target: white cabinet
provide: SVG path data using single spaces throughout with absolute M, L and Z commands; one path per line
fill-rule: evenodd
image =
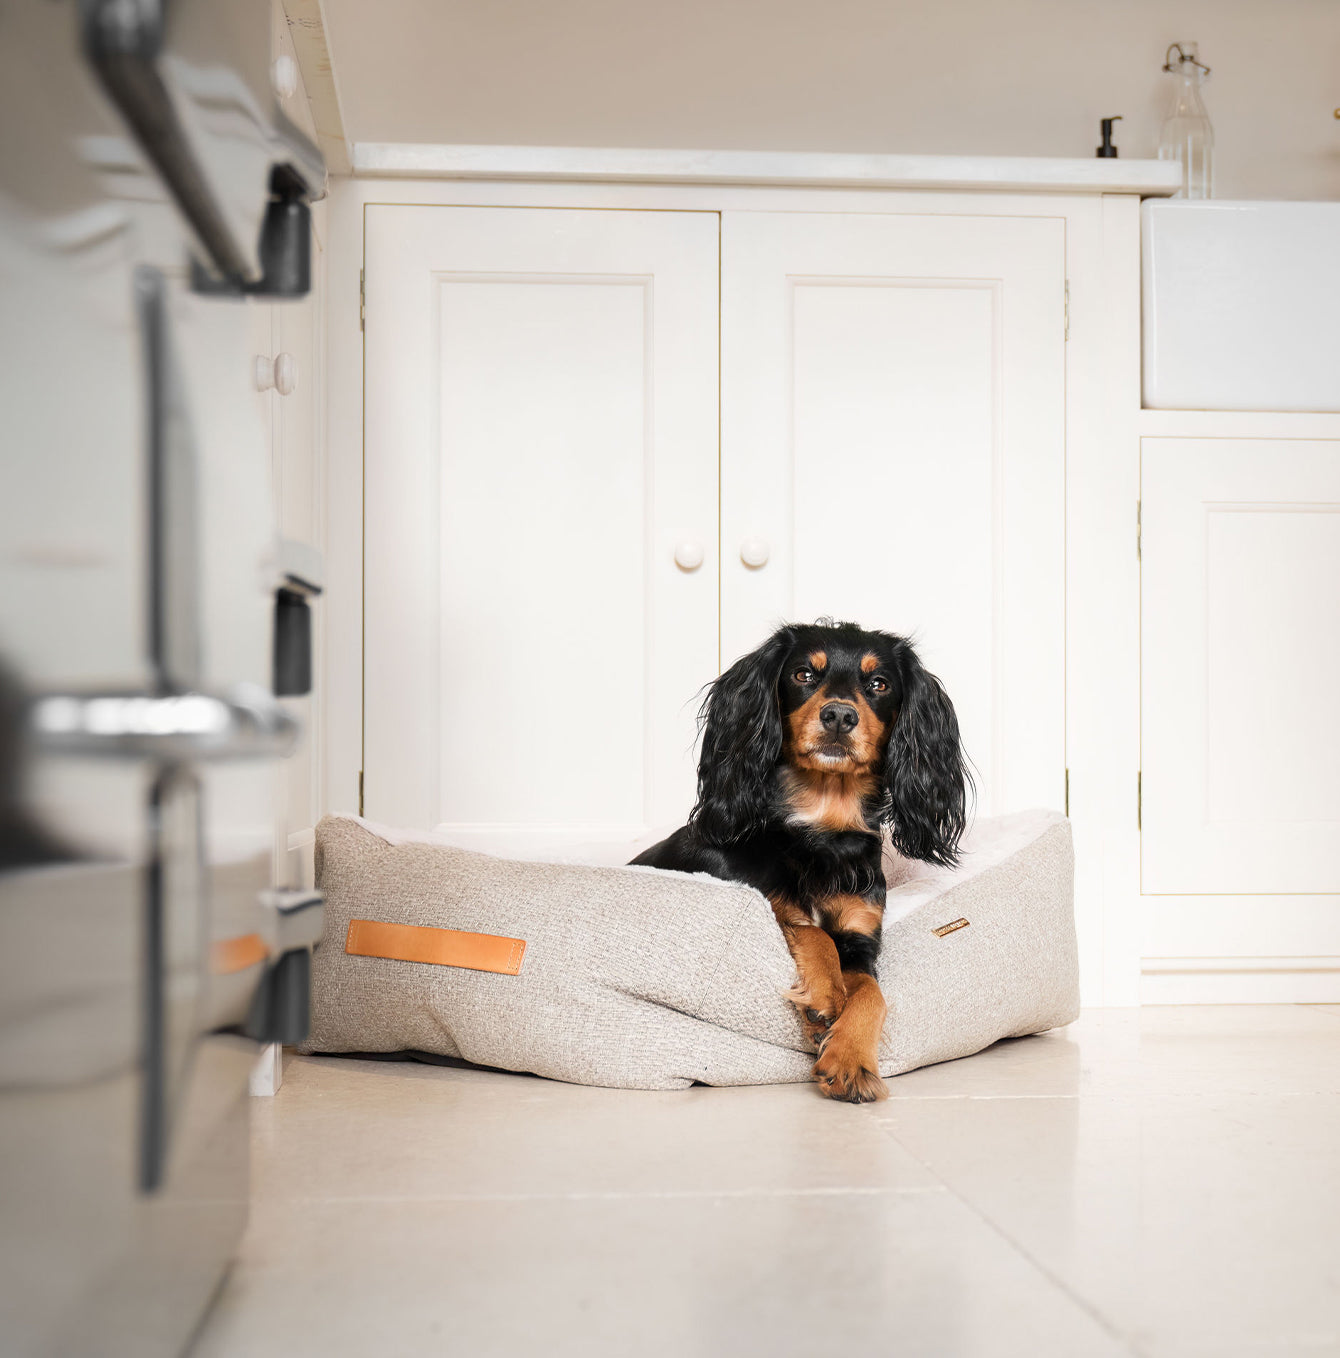
M 1065 805 L 1075 826 L 1077 919 L 1085 1003 L 1340 999 L 1340 918 L 1335 795 L 1327 778 L 1339 741 L 1328 703 L 1338 642 L 1333 465 L 1340 465 L 1340 416 L 1140 409 L 1139 204 L 1132 194 L 937 193 L 794 185 L 505 181 L 354 181 L 332 194 L 331 596 L 329 805 L 389 822 L 442 827 L 481 849 L 611 845 L 681 819 L 693 799 L 693 712 L 701 686 L 780 621 L 833 614 L 911 634 L 954 698 L 979 779 L 978 812 Z M 366 334 L 359 329 L 359 268 L 366 269 Z
M 1340 440 L 1145 438 L 1142 450 L 1143 557 L 1142 650 L 1143 890 L 1147 893 L 1311 893 L 1340 891 L 1340 787 L 1333 762 L 1340 740 Z
M 1340 962 L 1340 792 L 1334 769 L 1340 744 L 1340 438 L 1226 437 L 1147 437 L 1142 440 L 1142 837 L 1141 888 L 1146 898 L 1145 969 L 1151 998 L 1332 999 Z
M 723 218 L 722 623 L 723 661 L 754 647 L 780 619 L 810 620 L 825 613 L 913 636 L 924 661 L 946 683 L 977 775 L 979 813 L 1064 802 L 1065 242 L 1061 218 L 923 214 L 727 212 Z M 740 549 L 754 539 L 770 545 L 766 570 L 748 566 Z
M 448 827 L 464 842 L 502 848 L 538 831 L 572 839 L 635 838 L 651 826 L 672 823 L 693 801 L 694 692 L 717 672 L 717 215 L 708 213 L 373 206 L 367 213 L 364 806 L 368 816 L 395 824 Z
M 633 837 L 681 821 L 693 801 L 694 708 L 700 687 L 780 621 L 832 614 L 912 634 L 958 704 L 985 811 L 1061 801 L 1064 795 L 1064 589 L 1065 247 L 1063 218 L 885 213 L 715 212 L 369 205 L 366 211 L 364 812 L 378 821 L 448 829 L 459 842 L 504 849 L 544 835 L 560 843 Z

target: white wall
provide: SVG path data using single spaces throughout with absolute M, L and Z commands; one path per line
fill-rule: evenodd
M 1165 79 L 1159 70 L 1168 43 L 1195 39 L 1213 74 L 1205 93 L 1218 138 L 1218 197 L 1340 198 L 1340 37 L 1340 5 L 1334 0 L 768 0 L 334 0 L 323 0 L 349 133 L 354 140 L 1089 156 L 1098 142 L 1098 119 L 1121 113 L 1117 142 L 1126 156 L 1154 155 Z

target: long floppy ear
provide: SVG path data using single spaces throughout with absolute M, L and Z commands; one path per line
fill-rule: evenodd
M 698 768 L 698 800 L 689 819 L 710 843 L 731 844 L 767 821 L 770 776 L 780 756 L 783 738 L 777 687 L 782 665 L 794 641 L 791 630 L 783 627 L 758 649 L 737 661 L 713 683 L 700 713 L 702 743 Z
M 958 845 L 966 823 L 965 805 L 971 778 L 962 750 L 954 707 L 937 678 L 925 670 L 909 646 L 900 658 L 904 697 L 887 745 L 885 777 L 893 846 L 905 857 L 948 866 L 958 862 Z

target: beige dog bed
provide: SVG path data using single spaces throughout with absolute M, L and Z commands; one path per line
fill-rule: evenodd
M 327 895 L 325 934 L 314 958 L 312 1031 L 303 1052 L 427 1052 L 578 1083 L 646 1089 L 804 1081 L 814 1060 L 785 992 L 794 980 L 793 966 L 766 900 L 750 887 L 651 869 L 515 861 L 492 857 L 348 818 L 326 817 L 316 831 L 317 882 Z M 974 1053 L 1000 1039 L 1066 1025 L 1079 1013 L 1070 824 L 1056 812 L 1030 812 L 978 822 L 965 838 L 961 866 L 937 870 L 885 853 L 889 890 L 879 974 L 890 1009 L 879 1053 L 883 1076 Z

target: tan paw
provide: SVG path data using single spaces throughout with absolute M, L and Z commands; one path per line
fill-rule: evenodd
M 814 1077 L 820 1091 L 825 1097 L 859 1104 L 886 1099 L 889 1094 L 888 1088 L 876 1070 L 835 1033 L 830 1033 L 821 1048 L 819 1057 L 813 1069 Z
M 807 1042 L 817 1051 L 821 1051 L 823 1044 L 827 1039 L 836 1016 L 828 1016 L 813 1008 L 806 1008 L 799 1011 Z
M 799 982 L 787 994 L 786 998 L 797 1008 L 807 1040 L 818 1051 L 845 1007 L 846 997 L 845 990 L 838 988 L 807 987 Z

